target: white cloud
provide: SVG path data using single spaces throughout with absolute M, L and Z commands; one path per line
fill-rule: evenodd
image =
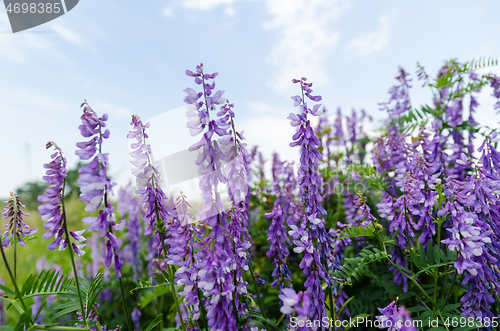
M 244 131 L 244 135 L 249 149 L 256 145 L 263 154 L 266 159 L 270 159 L 273 152 L 278 152 L 282 160 L 298 161 L 299 154 L 299 148 L 293 148 L 289 146 L 296 129 L 292 127 L 286 117 L 267 115 L 253 118 L 245 118 L 245 120 L 238 124 L 239 130 Z
M 264 23 L 264 29 L 275 30 L 278 35 L 278 40 L 267 57 L 267 61 L 274 70 L 271 78 L 267 81 L 267 85 L 281 92 L 289 92 L 292 87 L 290 82 L 292 78 L 297 78 L 305 76 L 317 84 L 325 84 L 328 79 L 324 66 L 328 56 L 338 45 L 339 31 L 334 30 L 333 24 L 348 7 L 348 3 L 342 0 L 266 0 L 265 4 L 267 12 L 271 15 L 272 19 Z
M 184 7 L 191 9 L 205 10 L 209 10 L 219 5 L 230 5 L 234 3 L 239 0 L 185 0 L 183 3 Z
M 0 62 L 5 61 L 21 62 L 21 63 L 25 62 L 28 54 L 34 50 L 50 52 L 53 50 L 53 44 L 43 36 L 39 34 L 35 34 L 21 33 L 13 34 L 7 17 L 3 15 L 0 15 L 0 30 L 3 34 L 0 34 Z
M 116 115 L 122 117 L 130 117 L 134 114 L 133 113 L 132 111 L 126 108 L 114 105 L 108 102 L 103 101 L 99 100 L 94 100 L 90 102 L 89 103 L 93 109 L 94 109 L 99 113 L 108 113 Z
M 43 111 L 47 113 L 58 112 L 64 112 L 71 108 L 68 104 L 50 96 L 29 90 L 20 88 L 10 90 L 6 91 L 4 90 L 0 92 L 0 96 L 5 100 L 6 107 L 10 107 L 19 111 L 22 109 L 29 109 L 34 113 L 39 113 Z
M 373 53 L 380 51 L 386 46 L 390 38 L 390 32 L 389 21 L 388 17 L 384 15 L 379 18 L 380 26 L 377 30 L 367 33 L 363 35 L 359 35 L 353 38 L 346 46 L 346 50 L 353 51 L 362 57 L 366 56 Z
M 52 26 L 53 30 L 57 33 L 64 39 L 69 42 L 78 46 L 82 44 L 82 40 L 78 34 L 77 34 L 73 31 L 61 25 L 57 24 L 53 24 Z
M 231 17 L 235 16 L 236 12 L 236 10 L 231 6 L 227 6 L 225 9 L 226 16 L 227 15 Z
M 251 112 L 257 115 L 264 115 L 262 114 L 270 115 L 268 114 L 280 116 L 286 118 L 291 111 L 293 111 L 293 108 L 284 108 L 276 107 L 270 104 L 263 102 L 248 102 L 247 106 Z
M 174 16 L 173 12 L 171 8 L 166 7 L 162 10 L 162 14 L 166 17 L 170 19 L 174 18 Z

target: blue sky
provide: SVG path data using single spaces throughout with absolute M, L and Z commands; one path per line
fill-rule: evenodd
M 127 134 L 130 128 L 130 115 L 135 113 L 147 120 L 183 105 L 184 89 L 195 85 L 183 72 L 203 62 L 207 72 L 219 72 L 216 84 L 236 106 L 237 126 L 246 133 L 249 145 L 261 145 L 266 155 L 278 150 L 285 158 L 293 158 L 298 152 L 288 147 L 293 131 L 285 117 L 294 110 L 290 96 L 299 92 L 290 79 L 305 76 L 314 83 L 314 91 L 323 96 L 323 104 L 332 111 L 340 106 L 345 111 L 363 108 L 376 119 L 383 118 L 376 105 L 387 99 L 387 91 L 393 83 L 399 65 L 412 73 L 414 79 L 413 103 L 430 102 L 430 94 L 416 82 L 415 67 L 418 60 L 432 77 L 446 59 L 455 58 L 464 61 L 483 56 L 500 57 L 499 19 L 500 2 L 491 0 L 465 1 L 411 1 L 265 0 L 100 1 L 82 0 L 72 11 L 57 19 L 23 33 L 11 34 L 6 11 L 0 9 L 0 112 L 2 120 L 2 144 L 0 196 L 4 196 L 27 181 L 41 179 L 44 164 L 51 159 L 44 146 L 49 139 L 57 142 L 66 154 L 70 167 L 76 163 L 75 143 L 82 140 L 78 129 L 81 104 L 85 98 L 98 114 L 108 113 L 111 138 L 106 142 L 105 151 L 110 153 L 111 173 L 121 183 L 130 175 Z M 491 90 L 485 90 L 480 97 L 479 121 L 490 123 L 493 116 Z M 165 123 L 165 129 L 185 126 L 185 122 Z M 165 143 L 174 145 L 183 143 L 179 137 Z M 492 72 L 500 73 L 499 68 L 490 68 Z

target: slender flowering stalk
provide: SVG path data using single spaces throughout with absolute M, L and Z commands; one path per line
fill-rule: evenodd
M 47 169 L 46 174 L 43 178 L 50 186 L 46 189 L 45 194 L 38 197 L 38 201 L 45 203 L 38 207 L 40 214 L 45 222 L 44 227 L 47 231 L 43 236 L 44 240 L 55 236 L 55 240 L 47 247 L 52 250 L 58 247 L 60 251 L 65 250 L 68 246 L 68 251 L 72 264 L 80 307 L 83 318 L 84 325 L 87 325 L 84 306 L 82 298 L 77 270 L 73 254 L 74 253 L 80 256 L 84 254 L 83 248 L 85 244 L 78 245 L 70 242 L 72 237 L 77 244 L 86 240 L 82 235 L 85 230 L 75 231 L 69 231 L 66 216 L 64 199 L 65 179 L 67 175 L 66 160 L 60 148 L 53 142 L 48 142 L 46 148 L 54 147 L 56 151 L 51 155 L 52 161 L 43 166 Z
M 8 204 L 4 208 L 2 215 L 4 219 L 9 219 L 8 223 L 4 225 L 8 229 L 2 234 L 7 237 L 8 233 L 13 240 L 14 248 L 14 277 L 17 278 L 17 242 L 20 246 L 24 246 L 25 242 L 22 240 L 27 236 L 36 233 L 38 229 L 32 229 L 23 221 L 23 216 L 30 216 L 21 209 L 26 208 L 19 199 L 19 195 L 17 195 L 10 191 L 11 198 L 4 202 Z
M 97 217 L 85 217 L 82 222 L 89 225 L 88 231 L 98 231 L 98 234 L 101 238 L 106 237 L 106 250 L 105 267 L 108 268 L 113 264 L 119 280 L 122 300 L 128 328 L 132 331 L 132 325 L 125 300 L 124 293 L 121 270 L 121 262 L 119 253 L 120 245 L 113 231 L 121 231 L 125 225 L 125 221 L 117 223 L 114 212 L 114 208 L 109 201 L 108 196 L 111 192 L 112 187 L 117 184 L 112 183 L 107 173 L 108 161 L 108 153 L 102 153 L 102 147 L 103 139 L 109 138 L 110 134 L 109 130 L 105 128 L 108 115 L 106 114 L 99 118 L 86 101 L 80 106 L 84 109 L 81 117 L 82 123 L 79 127 L 82 136 L 91 140 L 77 143 L 78 150 L 75 153 L 83 160 L 93 159 L 89 164 L 82 166 L 79 170 L 80 176 L 78 181 L 81 191 L 80 199 L 87 203 L 85 210 L 88 212 L 93 212 L 99 209 L 103 203 L 103 208 L 100 209 Z
M 304 285 L 307 289 L 310 305 L 310 318 L 320 320 L 326 316 L 323 290 L 321 286 L 321 277 L 331 286 L 329 276 L 320 260 L 320 254 L 325 263 L 329 255 L 329 248 L 333 240 L 325 230 L 324 219 L 326 213 L 321 204 L 323 200 L 320 194 L 321 179 L 317 169 L 317 162 L 322 159 L 322 155 L 317 149 L 321 143 L 319 139 L 315 134 L 307 117 L 308 114 L 317 115 L 321 105 L 315 104 L 312 109 L 308 108 L 305 97 L 314 102 L 321 101 L 322 97 L 312 95 L 312 83 L 308 83 L 305 78 L 291 80 L 295 83 L 300 83 L 302 95 L 293 96 L 294 105 L 302 110 L 297 114 L 291 113 L 288 118 L 292 126 L 297 127 L 297 131 L 294 135 L 290 147 L 301 146 L 300 166 L 298 172 L 298 180 L 300 187 L 300 194 L 304 202 L 302 215 L 298 214 L 295 219 L 302 219 L 300 230 L 295 226 L 290 232 L 297 247 L 293 250 L 298 253 L 306 251 L 300 266 L 308 277 Z
M 219 183 L 226 184 L 226 178 L 222 172 L 222 162 L 226 157 L 220 146 L 219 142 L 214 139 L 214 133 L 220 137 L 226 136 L 230 117 L 231 105 L 227 104 L 225 109 L 221 109 L 220 115 L 226 115 L 225 119 L 221 120 L 210 119 L 209 110 L 216 110 L 217 105 L 227 101 L 222 96 L 224 92 L 220 90 L 212 94 L 215 87 L 215 82 L 210 83 L 218 74 L 204 74 L 202 64 L 196 67 L 196 72 L 186 71 L 187 75 L 194 78 L 196 84 L 202 86 L 203 92 L 197 92 L 189 87 L 185 91 L 187 95 L 184 101 L 189 105 L 187 114 L 189 121 L 187 125 L 192 136 L 200 134 L 207 128 L 200 141 L 189 147 L 189 151 L 202 150 L 196 162 L 199 166 L 200 172 L 203 176 L 200 182 L 204 201 L 202 219 L 211 229 L 209 237 L 198 245 L 200 249 L 195 256 L 196 261 L 195 266 L 199 270 L 198 275 L 200 276 L 199 287 L 209 303 L 207 309 L 208 325 L 215 330 L 235 330 L 238 322 L 238 313 L 233 305 L 233 294 L 236 289 L 234 282 L 236 264 L 234 254 L 229 243 L 227 222 L 218 188 Z M 235 200 L 238 187 L 233 185 L 231 194 Z M 234 171 L 231 175 L 238 175 Z M 227 144 L 227 139 L 222 145 Z M 235 149 L 233 154 L 239 151 Z
M 268 241 L 271 242 L 269 250 L 266 255 L 270 258 L 273 258 L 273 263 L 275 266 L 272 275 L 275 279 L 271 286 L 273 288 L 279 285 L 280 292 L 284 286 L 284 279 L 292 280 L 292 275 L 288 267 L 286 259 L 288 257 L 289 253 L 287 245 L 290 241 L 286 233 L 286 229 L 283 220 L 283 214 L 280 205 L 277 205 L 271 213 L 264 214 L 266 217 L 272 219 L 268 235 Z
M 160 175 L 157 169 L 152 165 L 150 145 L 146 143 L 147 135 L 146 130 L 150 125 L 149 123 L 143 124 L 139 116 L 133 114 L 131 124 L 133 128 L 126 137 L 137 140 L 130 145 L 133 150 L 130 154 L 132 158 L 131 162 L 133 166 L 133 174 L 136 176 L 138 189 L 136 192 L 141 198 L 140 204 L 144 204 L 145 212 L 143 218 L 147 225 L 144 235 L 149 235 L 155 231 L 152 247 L 158 251 L 158 255 L 163 251 L 166 259 L 169 253 L 165 243 L 165 234 L 166 220 L 171 218 L 171 213 L 166 206 L 167 196 L 159 185 Z M 183 330 L 185 329 L 180 308 L 178 304 L 177 295 L 174 285 L 170 284 L 172 293 L 173 293 L 178 316 Z M 168 265 L 169 274 L 174 278 L 174 272 L 172 266 Z M 171 226 L 172 231 L 176 231 L 176 226 Z
M 121 188 L 118 194 L 118 205 L 117 207 L 122 219 L 128 216 L 127 232 L 127 236 L 129 240 L 129 244 L 126 248 L 128 252 L 129 260 L 134 273 L 134 278 L 139 281 L 140 263 L 141 235 L 142 230 L 139 222 L 142 212 L 137 196 L 131 191 L 131 184 L 130 182 L 126 188 Z

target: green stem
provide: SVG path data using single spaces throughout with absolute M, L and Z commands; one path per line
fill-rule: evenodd
M 75 278 L 76 287 L 79 300 L 83 323 L 85 327 L 87 327 L 86 312 L 84 308 L 79 281 L 77 270 L 74 258 L 73 252 L 73 248 L 70 241 L 70 235 L 68 230 L 65 206 L 64 192 L 65 188 L 65 180 L 63 180 L 63 185 L 61 195 L 62 199 L 63 227 L 65 232 L 68 250 L 70 257 Z
M 435 268 L 434 281 L 434 301 L 437 302 L 437 285 L 439 277 L 439 267 L 437 267 Z M 438 248 L 440 249 L 440 245 L 441 229 L 441 222 L 438 221 L 437 241 Z M 437 306 L 436 308 L 438 308 Z
M 202 291 L 198 288 L 197 294 L 198 296 L 200 307 L 200 311 L 201 315 L 205 328 L 206 331 L 208 331 L 208 327 L 207 322 L 205 318 L 206 314 L 204 306 L 202 299 L 201 292 Z
M 454 287 L 457 276 L 457 272 L 454 273 L 454 277 L 452 283 L 452 284 L 448 293 L 446 297 L 442 307 L 441 306 L 441 310 L 445 307 L 451 295 L 452 291 L 452 290 Z
M 13 238 L 14 244 L 13 246 L 14 250 L 13 273 L 14 278 L 17 282 L 17 229 L 18 223 L 14 216 L 14 227 Z M 14 208 L 17 208 L 16 200 L 13 201 Z
M 127 326 L 130 331 L 133 331 L 132 323 L 130 318 L 130 314 L 129 314 L 124 293 L 125 293 L 124 288 L 123 282 L 121 277 L 117 279 L 119 279 L 120 289 L 121 296 L 123 309 L 126 316 L 126 320 Z
M 258 289 L 258 285 L 256 280 L 255 277 L 252 265 L 252 263 L 249 263 L 248 265 L 249 267 L 251 276 L 253 281 L 255 285 L 255 288 L 258 301 L 260 310 L 261 310 L 261 314 L 263 315 L 266 324 L 267 330 L 271 330 L 268 323 L 264 308 L 260 297 L 260 293 Z
M 162 310 L 164 305 L 164 296 L 162 295 L 159 300 L 158 315 L 162 314 Z M 160 327 L 160 331 L 162 331 L 164 329 L 164 325 L 165 315 L 161 318 Z
M 329 287 L 330 308 L 331 315 L 332 321 L 333 319 L 333 324 L 335 325 L 336 318 L 335 313 L 334 302 L 333 293 L 333 289 Z
M 438 309 L 438 307 L 436 303 L 418 283 L 414 278 L 409 276 L 404 272 L 402 271 L 401 273 L 411 280 L 417 288 L 419 288 L 426 298 L 430 301 L 432 305 Z M 396 268 L 399 266 L 395 264 L 389 259 L 387 260 Z M 436 313 L 438 313 L 442 321 L 445 321 L 440 311 Z M 446 330 L 448 330 L 449 331 L 448 326 L 445 325 Z M 384 246 L 384 250 L 386 253 L 385 244 Z M 422 301 L 423 304 L 425 305 L 426 304 Z M 428 306 L 427 308 L 430 310 Z
M 233 282 L 235 286 L 234 295 L 232 302 L 234 315 L 236 320 L 237 327 L 240 323 L 238 314 L 238 310 L 236 306 L 236 301 L 238 297 L 237 286 L 238 282 L 237 281 L 236 271 L 237 270 L 233 271 Z M 234 257 L 236 254 L 235 240 L 232 240 L 233 250 Z M 233 133 L 234 131 L 234 124 L 232 121 L 233 125 Z M 235 152 L 237 147 L 235 142 Z M 234 205 L 233 207 L 233 217 L 234 215 Z
M 15 279 L 7 261 L 7 260 L 1 241 L 0 244 L 0 249 L 4 263 L 8 272 L 15 289 L 16 295 L 18 296 L 24 310 L 25 311 L 27 310 L 26 306 L 23 300 L 18 287 Z

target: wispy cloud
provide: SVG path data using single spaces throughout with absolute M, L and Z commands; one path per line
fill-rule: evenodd
M 80 36 L 76 33 L 70 29 L 59 24 L 54 24 L 50 27 L 64 39 L 69 42 L 75 45 L 79 46 L 82 44 L 82 40 Z
M 207 10 L 209 10 L 219 5 L 230 5 L 238 1 L 239 0 L 186 0 L 183 2 L 183 6 L 190 9 Z
M 358 35 L 351 40 L 346 46 L 346 50 L 355 52 L 361 57 L 363 57 L 382 50 L 386 46 L 390 39 L 390 27 L 389 20 L 386 14 L 379 18 L 380 27 L 376 30 L 365 34 Z
M 282 92 L 289 91 L 291 78 L 306 76 L 317 84 L 327 83 L 328 78 L 324 66 L 328 56 L 337 47 L 339 38 L 339 31 L 335 30 L 334 24 L 340 16 L 348 7 L 348 3 L 341 0 L 266 0 L 265 4 L 267 12 L 273 17 L 263 25 L 265 29 L 276 31 L 278 40 L 267 57 L 267 61 L 273 69 L 272 77 L 267 80 L 267 85 L 276 90 Z
M 126 108 L 114 105 L 108 102 L 100 100 L 94 100 L 91 102 L 92 108 L 99 109 L 99 113 L 108 113 L 121 117 L 130 117 L 134 114 L 133 113 L 132 111 Z
M 29 34 L 24 34 L 20 33 L 16 34 L 9 33 L 11 30 L 8 19 L 5 15 L 0 15 L 0 31 L 8 33 L 0 33 L 0 62 L 5 61 L 10 61 L 22 63 L 26 61 L 27 55 L 34 51 L 53 52 L 54 48 L 52 43 L 48 39 L 41 35 Z
M 40 93 L 34 91 L 21 88 L 13 88 L 15 89 L 4 90 L 0 91 L 0 96 L 5 102 L 7 106 L 19 111 L 24 110 L 28 110 L 32 113 L 39 113 L 50 114 L 56 112 L 64 112 L 71 108 L 67 103 L 53 97 Z
M 163 7 L 162 13 L 164 16 L 170 19 L 174 18 L 174 14 L 171 8 L 167 7 L 165 7 L 164 9 Z
M 290 108 L 282 108 L 274 106 L 268 103 L 262 102 L 250 102 L 246 104 L 246 105 L 251 112 L 256 115 L 264 115 L 262 114 L 271 115 L 277 115 L 286 118 L 289 113 L 290 113 Z

